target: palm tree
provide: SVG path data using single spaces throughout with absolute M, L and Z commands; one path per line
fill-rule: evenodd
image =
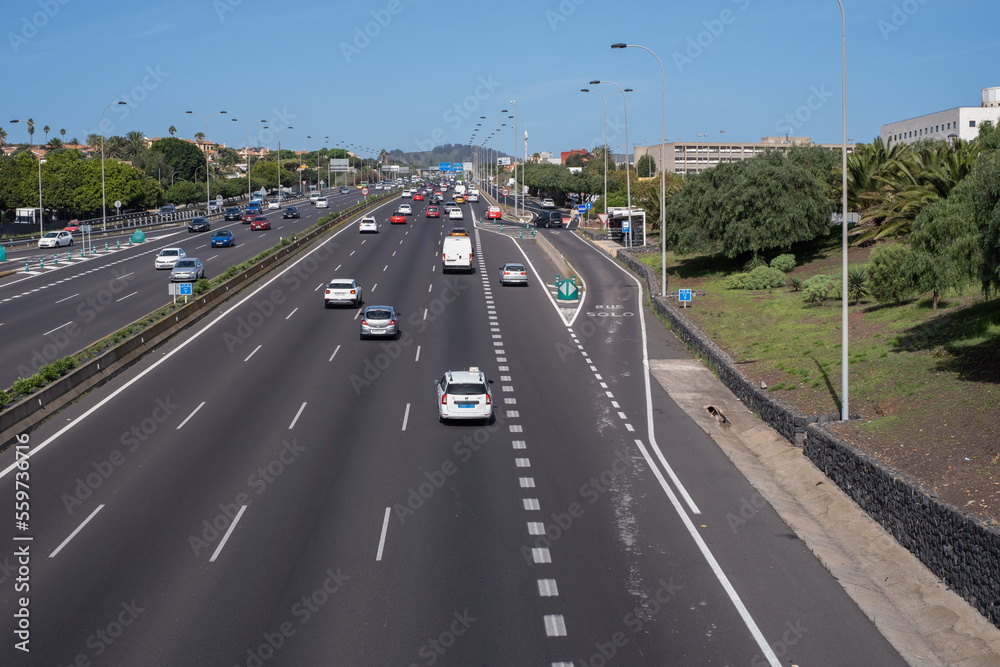
M 62 129 L 60 129 L 60 134 L 63 141 L 65 141 L 66 129 L 64 128 Z
M 48 142 L 48 138 L 47 136 L 50 130 L 50 126 L 46 125 L 43 128 L 43 132 L 45 133 L 46 141 L 47 144 Z
M 100 147 L 102 139 L 100 134 L 88 134 L 86 138 L 86 144 L 91 147 L 95 148 Z
M 851 267 L 848 271 L 848 293 L 850 297 L 855 299 L 855 305 L 860 307 L 860 301 L 863 297 L 867 297 L 869 293 L 866 272 L 864 267 Z
M 55 137 L 48 141 L 48 146 L 50 150 L 54 150 L 62 147 L 63 143 L 59 138 Z
M 126 152 L 130 159 L 134 159 L 140 156 L 145 149 L 145 135 L 140 131 L 129 131 L 125 137 L 126 145 Z
M 171 137 L 173 137 L 177 131 L 175 126 L 171 125 L 168 129 L 168 133 L 169 133 Z
M 27 121 L 27 127 L 29 134 L 29 147 L 33 142 L 33 134 L 35 130 L 34 120 L 30 118 Z
M 201 132 L 197 132 L 194 136 L 194 138 L 196 142 L 200 142 L 204 140 L 205 138 L 205 133 Z
M 5 146 L 6 144 L 7 132 L 2 128 L 0 128 L 0 146 Z

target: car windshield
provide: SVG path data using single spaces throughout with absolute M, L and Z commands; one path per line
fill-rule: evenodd
M 366 318 L 370 319 L 379 320 L 390 319 L 392 315 L 391 311 L 387 310 L 380 309 L 376 310 L 370 310 L 366 312 Z
M 175 256 L 179 253 L 175 250 L 164 250 L 159 254 L 162 256 Z
M 448 386 L 448 393 L 464 395 L 478 395 L 485 394 L 486 392 L 485 386 L 481 383 L 453 383 Z
M 203 217 L 197 217 L 199 218 L 195 218 L 192 220 L 192 224 L 201 223 L 207 222 L 207 219 Z
M 45 238 L 56 238 L 60 235 L 59 234 L 58 232 L 50 232 L 46 234 L 45 233 Z
M 191 268 L 195 267 L 195 262 L 192 260 L 180 260 L 175 264 L 175 268 Z

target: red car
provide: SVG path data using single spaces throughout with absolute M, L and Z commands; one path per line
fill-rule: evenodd
M 271 226 L 269 221 L 267 217 L 261 216 L 255 216 L 252 220 L 250 224 L 250 230 L 270 230 Z
M 494 206 L 489 206 L 487 212 L 487 219 L 499 219 L 502 217 L 502 213 L 500 207 Z
M 254 214 L 247 213 L 242 216 L 241 221 L 244 224 L 251 224 L 255 217 Z
M 396 211 L 398 212 L 393 213 L 390 220 L 391 224 L 401 224 L 399 223 L 406 224 L 406 216 L 402 212 Z
M 424 197 L 422 193 L 417 192 L 412 195 L 412 200 L 417 201 L 422 201 Z
M 429 206 L 426 210 L 425 217 L 431 217 L 440 218 L 440 212 L 437 206 Z
M 80 233 L 80 228 L 81 222 L 78 220 L 72 220 L 64 227 L 64 231 L 72 233 Z

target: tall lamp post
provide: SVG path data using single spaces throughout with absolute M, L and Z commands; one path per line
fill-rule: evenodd
M 243 122 L 247 128 L 247 141 L 245 150 L 246 154 L 248 190 L 248 203 L 252 197 L 250 173 L 251 172 L 250 155 L 250 137 L 251 131 L 250 122 L 246 121 L 242 121 L 236 118 L 231 118 L 232 122 Z M 265 120 L 260 120 L 259 123 L 265 123 Z
M 847 92 L 846 81 L 846 22 L 842 0 L 837 0 L 840 9 L 842 20 L 842 174 L 842 421 L 850 420 L 848 404 L 849 390 L 848 369 L 849 360 L 848 349 L 848 269 L 847 172 L 847 113 L 846 96 Z
M 280 172 L 281 165 L 280 144 L 280 132 L 284 129 L 295 129 L 291 126 L 284 128 L 274 128 L 277 138 L 277 187 L 278 197 L 282 196 L 281 195 Z M 262 129 L 270 129 L 267 125 Z
M 105 162 L 104 146 L 103 123 L 103 116 L 105 111 L 111 106 L 116 104 L 125 105 L 125 101 L 111 102 L 103 108 L 100 117 L 101 149 L 102 194 L 102 230 L 106 232 L 106 196 L 105 173 L 104 160 Z
M 604 103 L 604 191 L 604 212 L 607 216 L 607 180 L 608 158 L 609 148 L 607 144 L 607 100 L 618 91 L 606 96 L 599 91 L 583 88 L 580 92 L 592 92 L 600 95 Z
M 661 296 L 666 296 L 666 275 L 665 268 L 666 264 L 665 237 L 665 165 L 663 155 L 663 151 L 665 147 L 665 96 L 664 73 L 662 62 L 654 51 L 644 46 L 634 44 L 616 43 L 611 46 L 612 49 L 637 48 L 647 51 L 657 60 L 661 74 L 661 138 L 659 154 L 660 162 L 658 166 L 661 172 L 660 207 L 661 262 Z
M 42 186 L 41 165 L 43 161 L 40 154 L 37 158 L 38 162 L 39 209 L 40 239 L 44 234 L 44 230 L 43 226 L 44 222 L 44 213 L 42 199 Z M 15 123 L 22 122 L 19 118 L 14 120 L 8 121 L 13 124 Z
M 724 134 L 724 142 L 728 145 L 728 134 L 727 130 L 719 130 L 720 133 Z M 731 148 L 727 146 L 727 153 L 731 158 Z M 721 161 L 721 149 L 720 151 L 720 163 Z M 726 162 L 731 161 L 727 158 Z
M 210 187 L 209 170 L 208 166 L 209 162 L 209 155 L 208 151 L 205 151 L 206 165 L 206 215 L 208 215 L 210 210 Z M 206 116 L 198 112 L 188 110 L 184 113 L 198 115 L 203 117 L 205 121 L 205 135 L 207 141 L 208 129 L 208 119 L 212 116 L 218 114 L 226 114 L 228 111 L 220 111 L 214 112 Z
M 632 211 L 630 189 L 630 158 L 628 134 L 627 113 L 627 99 L 626 92 L 633 92 L 630 88 L 624 89 L 616 83 L 610 81 L 592 80 L 589 85 L 606 84 L 613 85 L 622 93 L 624 108 L 625 144 L 625 162 L 627 186 L 627 201 L 629 225 L 630 226 L 629 245 L 631 248 L 631 233 Z M 646 231 L 644 226 L 643 233 L 643 240 L 645 244 Z

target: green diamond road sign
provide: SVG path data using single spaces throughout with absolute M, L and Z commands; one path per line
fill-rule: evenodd
M 578 289 L 574 279 L 567 279 L 562 281 L 557 281 L 557 294 L 559 300 L 578 300 Z

